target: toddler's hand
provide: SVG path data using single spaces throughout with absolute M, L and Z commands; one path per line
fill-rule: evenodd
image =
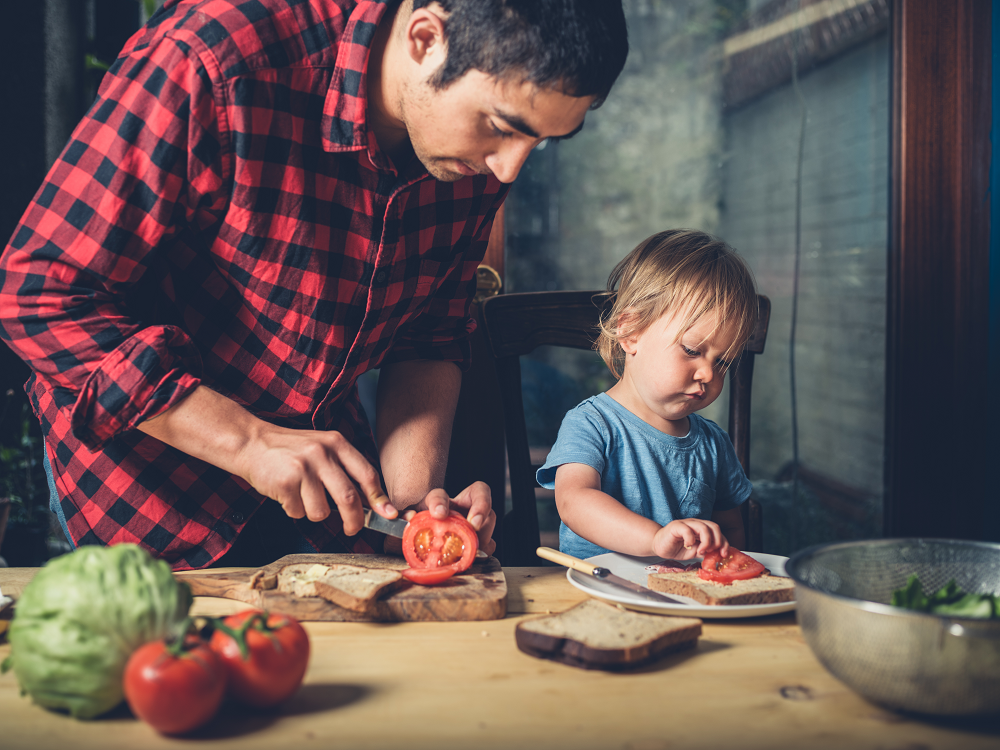
M 725 556 L 728 552 L 728 543 L 715 522 L 698 519 L 679 519 L 669 523 L 656 533 L 653 540 L 653 552 L 662 558 L 683 560 L 698 556 L 703 557 L 709 552 L 718 549 Z

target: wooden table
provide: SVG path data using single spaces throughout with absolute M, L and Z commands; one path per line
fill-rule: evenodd
M 122 709 L 101 720 L 82 722 L 40 708 L 20 696 L 13 673 L 0 676 L 0 748 L 7 750 L 89 748 L 240 748 L 280 748 L 507 749 L 616 748 L 623 750 L 795 748 L 914 750 L 1000 748 L 1000 723 L 993 721 L 927 721 L 902 717 L 864 701 L 827 673 L 811 654 L 791 613 L 747 620 L 705 620 L 703 635 L 695 650 L 666 657 L 654 666 L 624 674 L 585 671 L 527 656 L 515 648 L 514 626 L 528 614 L 562 610 L 586 597 L 567 582 L 562 568 L 506 568 L 510 594 L 507 618 L 501 621 L 397 624 L 306 623 L 314 648 L 305 683 L 296 697 L 275 712 L 255 714 L 228 706 L 205 730 L 185 739 L 162 738 Z M 0 569 L 0 590 L 17 597 L 35 571 L 31 569 Z M 198 597 L 193 612 L 206 615 L 227 614 L 243 607 L 238 602 Z M 0 660 L 10 652 L 6 643 L 0 647 Z

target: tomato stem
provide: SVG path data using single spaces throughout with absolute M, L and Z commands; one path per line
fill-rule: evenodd
M 207 641 L 211 634 L 210 624 L 197 625 L 197 619 L 189 616 L 182 621 L 175 634 L 169 636 L 164 639 L 165 649 L 173 658 L 181 658 L 189 652 L 195 649 L 201 644 Z M 213 618 L 205 618 L 210 620 Z M 204 618 L 197 618 L 199 620 Z
M 230 636 L 237 643 L 242 661 L 250 661 L 250 651 L 246 639 L 248 630 L 253 629 L 273 640 L 275 639 L 274 632 L 279 630 L 287 624 L 287 620 L 283 619 L 273 626 L 268 623 L 269 617 L 269 612 L 255 612 L 246 618 L 240 625 L 237 630 L 225 624 L 221 618 L 210 618 L 212 627 Z

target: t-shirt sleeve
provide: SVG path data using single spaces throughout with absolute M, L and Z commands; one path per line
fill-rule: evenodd
M 728 510 L 739 506 L 749 498 L 752 491 L 752 484 L 747 477 L 737 457 L 732 443 L 728 435 L 717 426 L 712 430 L 713 438 L 716 443 L 719 463 L 714 510 Z
M 608 432 L 600 417 L 592 410 L 581 404 L 568 412 L 564 418 L 559 430 L 557 438 L 544 464 L 536 473 L 536 479 L 540 486 L 547 489 L 554 489 L 555 474 L 559 466 L 569 463 L 578 463 L 593 467 L 600 474 L 604 473 L 606 462 L 606 447 L 608 443 Z

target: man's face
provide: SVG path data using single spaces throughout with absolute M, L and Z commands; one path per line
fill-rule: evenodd
M 424 79 L 403 92 L 399 106 L 415 153 L 431 175 L 440 180 L 450 182 L 475 174 L 494 174 L 501 182 L 510 183 L 516 177 L 531 150 L 544 140 L 573 135 L 581 126 L 594 97 L 572 97 L 553 89 L 540 89 L 532 83 L 519 82 L 518 78 L 499 80 L 473 69 L 444 89 L 436 90 Z

